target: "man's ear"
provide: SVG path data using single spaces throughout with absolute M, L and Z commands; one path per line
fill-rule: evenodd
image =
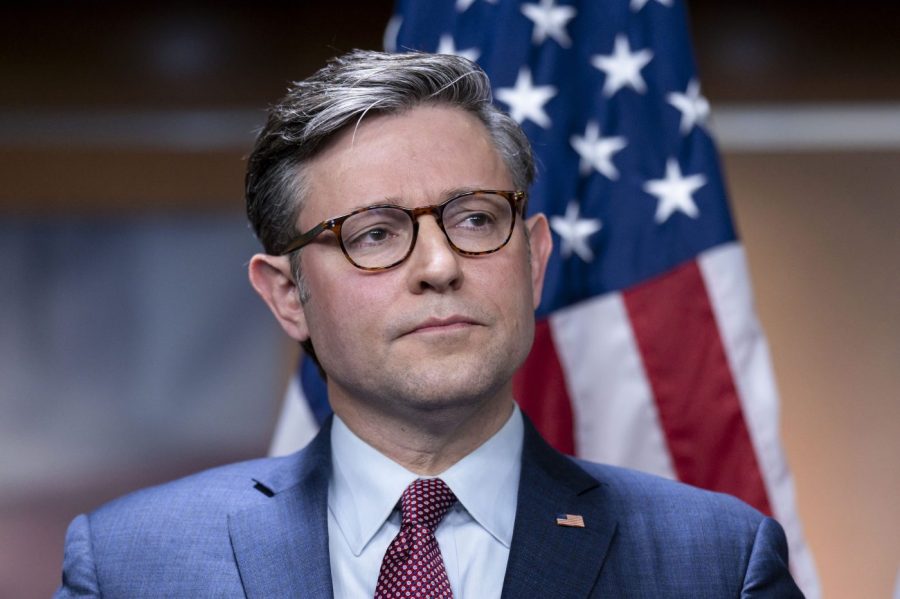
M 292 276 L 289 258 L 285 256 L 273 256 L 265 254 L 256 254 L 250 260 L 248 272 L 251 285 L 266 303 L 285 332 L 292 338 L 298 341 L 303 341 L 309 338 L 309 333 L 302 303 L 301 303 L 298 290 Z
M 533 291 L 533 302 L 535 310 L 540 304 L 545 273 L 553 245 L 551 234 L 546 216 L 542 212 L 532 216 L 525 221 L 528 232 L 528 239 L 530 247 L 531 272 Z

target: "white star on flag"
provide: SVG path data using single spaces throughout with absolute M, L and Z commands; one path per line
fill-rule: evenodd
M 476 48 L 472 48 L 464 50 L 457 50 L 452 35 L 446 34 L 440 37 L 438 46 L 435 52 L 437 54 L 445 54 L 454 55 L 476 62 L 481 52 Z
M 681 112 L 680 132 L 685 135 L 696 125 L 704 124 L 710 112 L 710 107 L 706 98 L 700 94 L 700 85 L 698 79 L 692 79 L 689 83 L 685 93 L 672 92 L 667 95 L 667 101 Z
M 648 2 L 650 0 L 631 0 L 630 7 L 632 11 L 637 12 L 641 10 Z M 656 0 L 662 5 L 668 7 L 672 7 L 672 0 Z
M 532 38 L 533 43 L 541 44 L 548 36 L 558 42 L 563 47 L 571 47 L 571 41 L 565 28 L 567 24 L 576 14 L 576 10 L 570 6 L 554 6 L 554 0 L 540 0 L 540 4 L 524 4 L 521 8 L 522 13 L 534 23 Z
M 550 216 L 550 226 L 559 236 L 562 242 L 561 251 L 563 258 L 569 258 L 573 252 L 586 262 L 593 262 L 594 255 L 587 242 L 587 238 L 601 229 L 603 224 L 597 219 L 579 219 L 580 209 L 576 201 L 572 200 L 568 203 L 564 217 L 556 216 Z
M 509 115 L 520 124 L 524 123 L 525 119 L 529 119 L 541 127 L 547 129 L 552 125 L 551 120 L 544 109 L 544 105 L 558 93 L 555 86 L 534 86 L 531 73 L 529 67 L 522 67 L 518 74 L 515 86 L 511 88 L 498 88 L 495 95 L 497 99 L 510 106 Z
M 573 135 L 570 139 L 570 143 L 581 158 L 579 168 L 581 175 L 588 175 L 593 168 L 611 180 L 616 180 L 620 174 L 612 161 L 613 154 L 628 146 L 625 138 L 620 136 L 612 137 L 601 137 L 598 122 L 589 120 L 586 127 L 584 136 Z
M 596 55 L 591 60 L 592 65 L 606 73 L 606 78 L 603 90 L 604 95 L 611 96 L 624 86 L 629 86 L 639 93 L 643 93 L 646 89 L 646 85 L 639 71 L 653 59 L 652 51 L 645 49 L 632 53 L 627 37 L 622 34 L 618 34 L 615 39 L 613 53 L 609 55 Z
M 706 184 L 706 177 L 701 174 L 697 174 L 684 177 L 677 160 L 671 158 L 667 160 L 665 178 L 647 181 L 643 187 L 645 191 L 657 197 L 658 201 L 655 220 L 658 224 L 662 224 L 677 210 L 692 218 L 697 218 L 700 212 L 693 199 L 692 194 Z
M 457 0 L 456 5 L 456 10 L 459 12 L 464 12 L 473 4 L 475 0 Z M 496 4 L 496 0 L 485 0 L 492 4 Z

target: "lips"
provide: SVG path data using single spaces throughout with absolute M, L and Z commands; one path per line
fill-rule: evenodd
M 430 317 L 416 323 L 405 330 L 401 336 L 413 334 L 422 334 L 446 332 L 463 329 L 472 326 L 481 326 L 482 323 L 470 317 L 459 315 L 455 315 L 447 317 Z

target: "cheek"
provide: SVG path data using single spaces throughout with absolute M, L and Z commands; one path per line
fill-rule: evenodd
M 365 341 L 377 333 L 386 313 L 390 310 L 391 300 L 385 297 L 379 286 L 373 285 L 363 277 L 354 277 L 355 272 L 338 277 L 331 277 L 324 281 L 312 275 L 309 280 L 310 298 L 306 305 L 307 320 L 311 336 L 319 354 L 323 352 L 338 356 L 359 346 L 366 347 Z
M 514 257 L 515 259 L 505 260 L 495 268 L 486 269 L 478 274 L 480 287 L 485 290 L 498 313 L 505 314 L 507 319 L 519 322 L 527 322 L 533 320 L 534 309 L 532 299 L 532 288 L 528 264 L 525 260 Z

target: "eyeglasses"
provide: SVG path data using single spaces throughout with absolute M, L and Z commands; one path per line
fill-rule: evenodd
M 458 194 L 439 204 L 410 209 L 390 204 L 368 206 L 320 223 L 290 243 L 281 255 L 287 255 L 309 244 L 326 229 L 335 234 L 346 258 L 357 268 L 370 271 L 386 270 L 403 262 L 412 252 L 417 238 L 419 217 L 426 214 L 433 215 L 452 248 L 461 255 L 474 256 L 496 252 L 508 243 L 514 229 L 516 212 L 523 212 L 527 197 L 525 191 L 476 190 Z

